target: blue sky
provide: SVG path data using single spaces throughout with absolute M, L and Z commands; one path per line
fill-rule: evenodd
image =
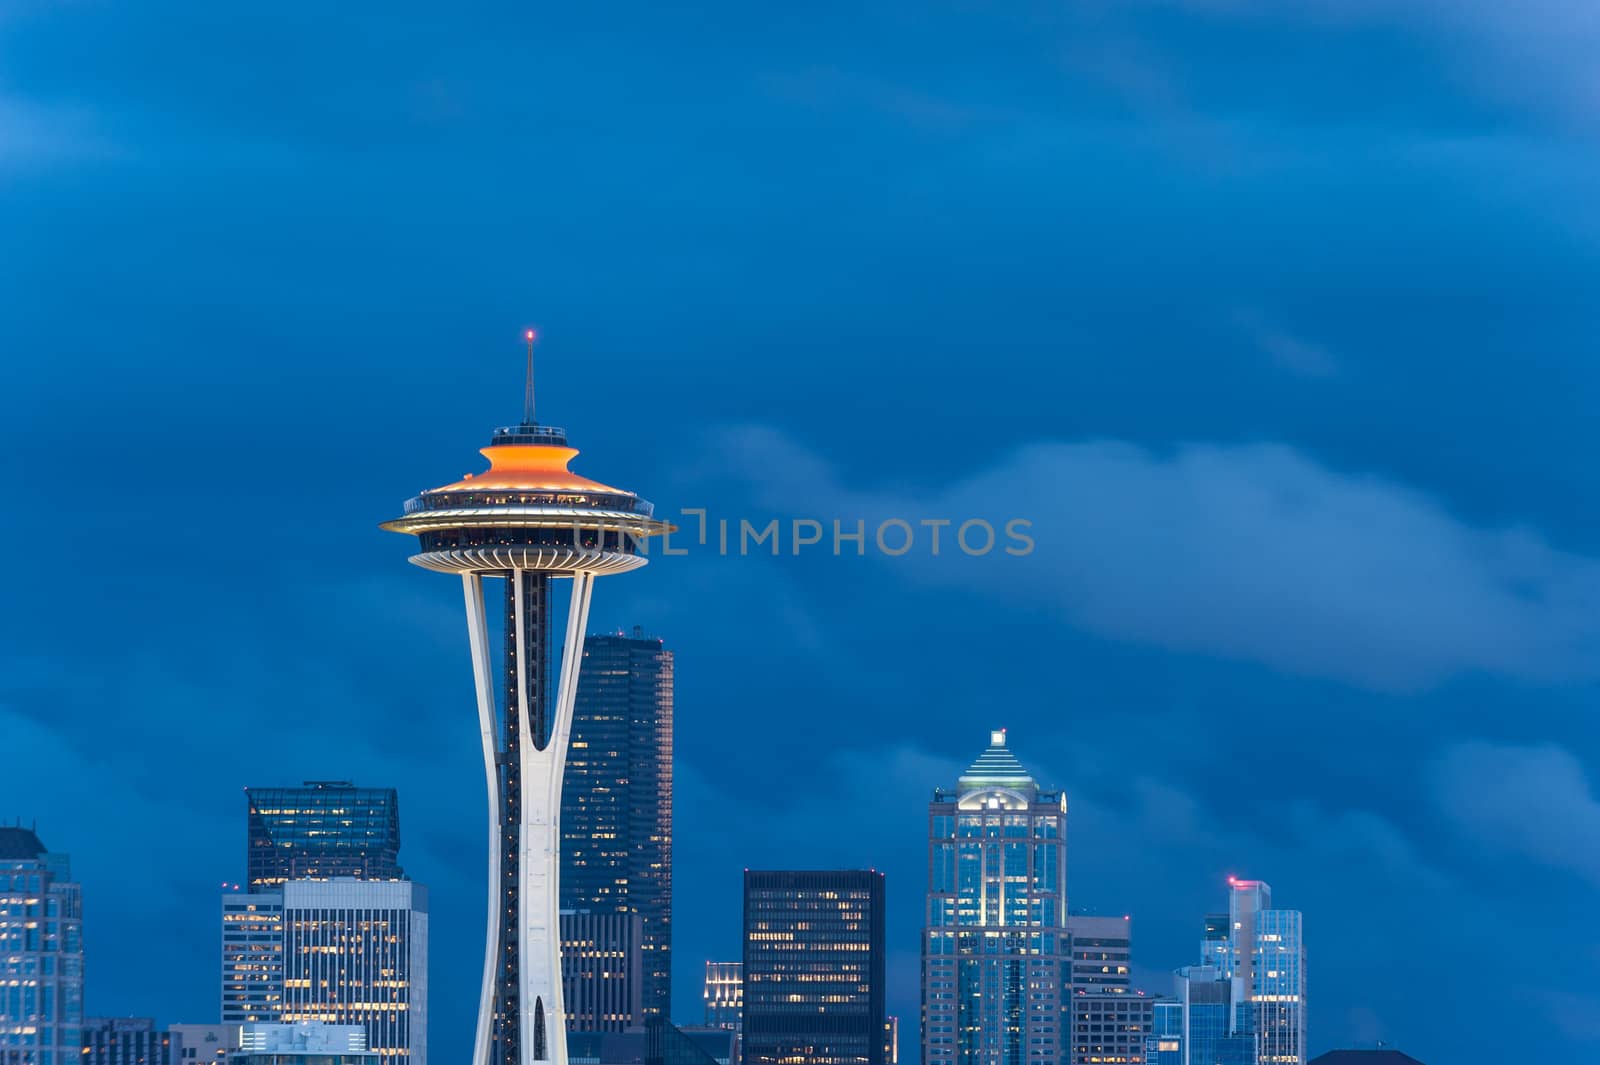
M 540 414 L 570 429 L 588 475 L 729 518 L 1027 517 L 1038 546 L 1030 557 L 675 557 L 599 586 L 593 627 L 646 626 L 678 652 L 677 1015 L 697 1020 L 700 963 L 736 955 L 739 872 L 746 866 L 870 865 L 888 871 L 892 999 L 913 1057 L 923 803 L 1005 725 L 1023 762 L 1069 795 L 1071 904 L 1133 917 L 1140 980 L 1160 992 L 1232 873 L 1264 879 L 1308 921 L 1314 1051 L 1382 1037 L 1427 1062 L 1480 1063 L 1595 1054 L 1600 726 L 1600 523 L 1597 332 L 1600 18 L 1570 3 L 1139 1 L 1118 3 L 540 7 L 0 5 L 0 459 L 10 487 L 0 685 L 1 808 L 74 857 L 87 893 L 90 1010 L 197 1022 L 215 1017 L 215 886 L 242 876 L 243 786 L 335 777 L 401 788 L 407 868 L 434 889 L 434 1053 L 449 1061 L 468 1046 L 481 927 L 480 784 L 458 592 L 376 528 L 410 494 L 478 467 L 476 447 L 520 410 L 520 328 L 541 328 Z M 1487 992 L 1512 1022 L 1463 1025 L 1459 1007 Z

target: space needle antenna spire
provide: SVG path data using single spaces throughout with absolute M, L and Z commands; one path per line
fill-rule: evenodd
M 534 388 L 534 363 L 533 359 L 534 345 L 537 335 L 535 330 L 530 328 L 525 331 L 526 353 L 525 404 L 523 424 L 534 424 L 535 399 Z

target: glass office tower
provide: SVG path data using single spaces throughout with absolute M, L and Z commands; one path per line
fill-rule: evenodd
M 643 1017 L 669 1016 L 671 1000 L 673 653 L 636 626 L 631 636 L 618 634 L 590 635 L 585 640 L 561 795 L 560 901 L 562 910 L 639 914 L 643 933 L 634 943 L 641 956 Z
M 346 781 L 311 781 L 300 787 L 272 788 L 247 788 L 247 876 L 252 889 L 276 885 L 288 880 L 345 877 L 380 880 L 401 879 L 404 875 L 398 863 L 400 835 L 397 791 L 391 788 L 358 788 Z
M 1229 975 L 1238 978 L 1248 1011 L 1256 1065 L 1306 1065 L 1305 952 L 1301 912 L 1272 908 L 1272 888 L 1263 882 L 1230 878 L 1230 936 L 1228 953 Z
M 1229 878 L 1229 913 L 1206 916 L 1201 947 L 1202 964 L 1177 970 L 1176 991 L 1184 1009 L 1183 1044 L 1188 1065 L 1306 1065 L 1306 994 L 1303 919 L 1299 911 L 1272 909 L 1272 888 L 1260 881 Z
M 959 779 L 955 790 L 937 789 L 929 808 L 929 877 L 922 950 L 922 1062 L 926 1065 L 1052 1065 L 1066 1058 L 1068 1009 L 1062 995 L 1071 978 L 1066 919 L 1065 833 L 1067 806 L 1064 794 L 1043 790 L 1009 750 L 1004 729 L 991 733 L 991 744 Z
M 743 1018 L 742 1059 L 745 1065 L 886 1065 L 891 1035 L 885 1010 L 884 875 L 875 871 L 746 871 L 744 882 Z
M 0 1065 L 65 1065 L 78 1061 L 82 1053 L 84 960 L 80 885 L 72 881 L 68 855 L 50 853 L 32 829 L 0 826 Z

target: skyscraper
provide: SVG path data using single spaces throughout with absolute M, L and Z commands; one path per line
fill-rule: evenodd
M 585 641 L 562 792 L 560 890 L 562 909 L 638 913 L 643 919 L 643 935 L 636 945 L 642 956 L 644 1015 L 669 1015 L 671 963 L 673 656 L 658 638 L 648 638 L 636 627 L 631 635 L 590 635 Z
M 337 878 L 321 880 L 294 880 L 253 892 L 222 896 L 222 947 L 221 1014 L 223 1022 L 270 1024 L 310 1021 L 364 1026 L 369 1048 L 386 1060 L 426 1065 L 428 1016 L 428 910 L 426 889 L 410 881 Z
M 336 1025 L 360 1025 L 365 1029 L 367 1047 L 389 1065 L 426 1065 L 428 1029 L 428 909 L 426 889 L 410 881 L 370 881 L 344 879 L 290 881 L 282 885 L 283 973 L 283 1008 L 280 1020 L 287 1023 L 310 1021 Z
M 637 913 L 562 911 L 560 917 L 562 948 L 563 1003 L 569 1032 L 620 1032 L 644 1024 L 642 1003 L 643 987 L 640 944 L 643 920 Z
M 1272 909 L 1272 888 L 1263 882 L 1230 878 L 1229 943 L 1226 975 L 1237 978 L 1249 1012 L 1257 1065 L 1306 1065 L 1305 949 L 1300 911 Z
M 593 579 L 644 565 L 643 542 L 670 527 L 654 518 L 652 505 L 635 494 L 575 475 L 567 468 L 578 451 L 567 446 L 566 431 L 534 420 L 533 340 L 530 329 L 523 422 L 496 430 L 483 453 L 491 468 L 407 500 L 402 517 L 382 524 L 384 529 L 418 536 L 421 551 L 410 560 L 423 568 L 460 575 L 463 584 L 488 798 L 488 929 L 472 1065 L 530 1065 L 535 1061 L 566 1062 L 561 980 L 558 895 L 561 791 Z M 503 578 L 503 652 L 492 656 L 484 579 Z M 553 661 L 553 596 L 557 577 L 571 579 L 561 663 Z
M 1177 970 L 1176 993 L 1184 1008 L 1183 1046 L 1187 1065 L 1306 1065 L 1305 950 L 1301 912 L 1273 909 L 1271 887 L 1263 882 L 1229 877 L 1229 914 L 1208 915 L 1203 922 L 1202 964 Z
M 1064 794 L 1041 789 L 1008 748 L 1005 730 L 992 731 L 990 745 L 958 780 L 955 790 L 936 789 L 928 811 L 929 879 L 922 948 L 922 1065 L 1051 1065 L 1066 1056 L 1068 1015 L 1062 991 L 1070 979 L 1066 917 L 1065 837 L 1067 805 Z
M 49 852 L 32 829 L 0 826 L 0 1065 L 67 1065 L 82 1056 L 84 961 L 80 886 L 72 881 L 68 855 Z
M 280 1020 L 283 1009 L 284 953 L 283 898 L 281 886 L 244 894 L 223 894 L 221 901 L 221 988 L 220 1019 L 229 1023 L 272 1023 Z
M 743 1024 L 742 1059 L 745 1065 L 886 1065 L 889 1036 L 885 1009 L 884 876 L 876 871 L 746 871 L 744 882 Z
M 279 884 L 289 879 L 351 877 L 366 879 L 401 879 L 404 875 L 399 865 L 400 830 L 397 792 L 391 788 L 358 788 L 346 781 L 308 781 L 301 787 L 247 788 L 247 877 L 252 888 Z

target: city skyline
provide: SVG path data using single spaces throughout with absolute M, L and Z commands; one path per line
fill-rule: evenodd
M 1311 945 L 1310 1051 L 1384 1040 L 1431 1064 L 1595 1056 L 1592 829 L 1600 796 L 1600 498 L 1593 284 L 1597 266 L 1591 24 L 1575 6 L 1150 1 L 1018 6 L 887 3 L 788 11 L 753 5 L 457 8 L 56 4 L 16 0 L 0 16 L 0 427 L 14 563 L 0 580 L 0 809 L 72 856 L 94 952 L 84 1012 L 204 1022 L 215 1010 L 217 891 L 244 878 L 238 823 L 245 785 L 343 779 L 397 788 L 406 811 L 404 872 L 429 888 L 435 971 L 473 971 L 484 918 L 481 750 L 460 698 L 470 667 L 453 580 L 408 569 L 404 541 L 372 528 L 413 492 L 481 468 L 472 450 L 521 411 L 524 329 L 541 330 L 540 409 L 573 427 L 580 469 L 645 492 L 685 534 L 597 598 L 587 630 L 656 632 L 678 654 L 674 800 L 674 1017 L 697 1015 L 703 959 L 735 959 L 739 871 L 807 865 L 886 872 L 890 1002 L 912 1065 L 928 788 L 957 779 L 992 725 L 1008 726 L 1030 769 L 1072 798 L 1071 909 L 1134 920 L 1133 984 L 1150 989 L 1186 961 L 1229 876 L 1262 879 L 1306 919 Z M 1538 966 L 1509 972 L 1500 992 L 1522 1029 L 1471 1033 L 1415 1001 L 1468 1002 L 1477 992 L 1476 928 L 1513 927 Z M 430 1031 L 451 1062 L 476 1012 L 475 988 L 435 981 Z M 1032 553 L 968 556 L 953 541 L 963 522 L 1029 520 Z M 744 523 L 781 522 L 783 550 L 737 550 Z M 892 556 L 873 534 L 898 520 L 917 532 L 917 549 Z M 792 554 L 793 522 L 816 521 L 827 545 Z M 148 928 L 192 929 L 152 958 Z

